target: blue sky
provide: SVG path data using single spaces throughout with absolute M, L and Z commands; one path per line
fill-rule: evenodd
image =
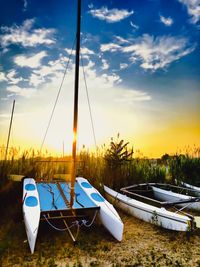
M 159 155 L 165 152 L 172 153 L 177 149 L 186 145 L 199 145 L 200 129 L 199 117 L 200 113 L 200 57 L 199 53 L 200 21 L 200 0 L 175 0 L 95 1 L 82 0 L 82 4 L 81 51 L 92 106 L 96 136 L 98 144 L 108 141 L 110 137 L 120 132 L 123 137 L 134 142 L 135 146 L 146 154 L 152 156 Z M 1 143 L 5 143 L 9 122 L 9 118 L 13 99 L 16 99 L 16 105 L 13 140 L 13 145 L 40 146 L 54 101 L 75 39 L 76 19 L 76 1 L 63 0 L 57 1 L 47 1 L 29 0 L 19 1 L 9 0 L 4 2 L 0 12 L 0 41 L 1 45 L 0 68 L 0 133 Z M 59 150 L 63 141 L 67 139 L 66 143 L 72 139 L 69 132 L 72 127 L 72 117 L 74 62 L 72 57 L 56 111 L 45 143 L 48 149 Z M 80 112 L 79 124 L 80 144 L 92 145 L 92 133 L 82 73 L 81 75 Z

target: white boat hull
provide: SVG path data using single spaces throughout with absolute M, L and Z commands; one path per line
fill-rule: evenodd
M 104 185 L 104 189 L 108 198 L 108 200 L 112 201 L 115 206 L 118 207 L 123 210 L 127 213 L 142 220 L 162 227 L 168 229 L 178 231 L 187 231 L 191 230 L 192 226 L 192 219 L 187 216 L 182 215 L 168 211 L 164 208 L 160 208 L 138 201 L 127 196 L 117 192 L 105 186 Z
M 40 205 L 38 193 L 36 184 L 34 179 L 30 178 L 25 178 L 23 184 L 23 213 L 25 226 L 29 245 L 30 247 L 31 253 L 34 253 L 35 246 L 38 230 L 40 218 Z
M 195 186 L 188 184 L 184 182 L 182 182 L 182 185 L 185 186 L 185 187 L 196 191 L 195 194 L 198 196 L 200 196 L 200 187 Z
M 183 200 L 190 200 L 194 197 L 177 193 L 167 190 L 162 189 L 154 186 L 152 186 L 152 187 L 154 194 L 155 198 L 156 198 L 163 201 L 176 202 Z M 190 209 L 200 211 L 200 202 L 191 202 L 189 203 L 177 204 L 177 206 L 184 207 L 186 207 Z
M 105 228 L 112 234 L 114 238 L 120 241 L 122 240 L 124 225 L 114 207 L 105 199 L 103 197 L 87 180 L 87 179 L 81 177 L 77 177 L 76 180 L 84 191 L 88 196 L 96 205 L 100 207 L 99 216 L 100 219 Z

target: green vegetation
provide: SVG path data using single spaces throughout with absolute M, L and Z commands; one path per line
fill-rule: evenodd
M 175 183 L 175 181 L 185 181 L 194 185 L 200 183 L 200 148 L 187 149 L 185 153 L 181 152 L 174 155 L 165 154 L 159 159 L 150 159 L 143 157 L 134 156 L 133 148 L 129 148 L 129 144 L 123 140 L 118 135 L 115 141 L 112 137 L 109 147 L 99 147 L 94 154 L 84 148 L 83 148 L 78 156 L 77 165 L 77 174 L 86 177 L 98 188 L 104 183 L 116 189 L 135 183 L 150 182 L 166 182 Z M 70 173 L 70 156 L 57 158 L 51 156 L 47 151 L 42 155 L 32 149 L 24 151 L 20 151 L 20 148 L 10 148 L 8 158 L 5 162 L 4 159 L 4 154 L 5 148 L 1 146 L 0 153 L 0 186 L 7 182 L 10 175 L 13 174 L 17 174 L 35 178 L 38 179 L 50 180 L 58 174 Z

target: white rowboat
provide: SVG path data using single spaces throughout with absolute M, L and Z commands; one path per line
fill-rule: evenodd
M 170 190 L 167 190 L 160 188 L 156 186 L 152 186 L 152 187 L 154 194 L 155 198 L 164 201 L 174 202 L 185 201 L 190 201 L 191 199 L 191 202 L 187 203 L 178 203 L 177 206 L 183 207 L 194 210 L 200 211 L 200 201 L 196 202 L 192 202 L 192 200 L 195 200 L 195 198 L 194 196 L 186 195 L 178 193 L 171 191 L 174 189 Z
M 179 214 L 169 211 L 162 207 L 160 208 L 142 202 L 134 199 L 122 194 L 115 191 L 104 185 L 104 189 L 108 200 L 112 201 L 115 206 L 123 210 L 127 213 L 136 217 L 142 220 L 162 227 L 167 229 L 179 231 L 188 231 L 194 228 L 192 218 L 188 217 L 189 216 Z
M 200 197 L 200 187 L 194 186 L 184 182 L 180 183 L 187 188 L 191 189 L 197 192 L 197 196 L 198 194 Z

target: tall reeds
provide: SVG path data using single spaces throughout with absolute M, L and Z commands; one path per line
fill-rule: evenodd
M 77 161 L 77 175 L 87 177 L 98 189 L 101 184 L 106 184 L 116 189 L 131 184 L 146 182 L 170 182 L 174 184 L 175 180 L 182 181 L 186 181 L 192 184 L 197 184 L 200 180 L 200 148 L 196 147 L 189 149 L 188 147 L 185 153 L 182 151 L 173 155 L 164 154 L 160 159 L 150 159 L 143 157 L 137 157 L 138 153 L 134 153 L 133 149 L 129 148 L 129 144 L 118 138 L 115 140 L 112 139 L 108 148 L 104 145 L 96 150 L 95 152 L 91 152 L 84 147 L 82 149 L 78 154 Z M 9 149 L 7 160 L 4 160 L 5 147 L 3 145 L 0 149 L 0 186 L 9 179 L 10 174 L 17 174 L 35 178 L 35 179 L 52 180 L 56 174 L 65 174 L 70 172 L 70 156 L 62 157 L 53 157 L 46 150 L 42 155 L 33 149 L 22 151 L 20 147 L 13 147 Z

